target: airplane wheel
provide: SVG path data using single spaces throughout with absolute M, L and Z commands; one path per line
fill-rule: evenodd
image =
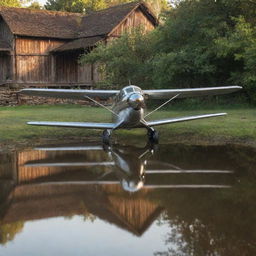
M 109 145 L 110 144 L 111 130 L 106 129 L 106 130 L 103 131 L 102 138 L 104 144 Z
M 148 130 L 148 135 L 149 141 L 152 143 L 156 143 L 156 145 L 159 141 L 159 134 L 156 130 L 152 129 L 153 130 Z

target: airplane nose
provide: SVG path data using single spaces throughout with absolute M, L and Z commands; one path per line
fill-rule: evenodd
M 136 110 L 138 110 L 145 107 L 144 101 L 144 97 L 141 94 L 135 93 L 131 95 L 128 100 L 129 105 Z

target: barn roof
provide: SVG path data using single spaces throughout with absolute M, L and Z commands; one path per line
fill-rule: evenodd
M 149 9 L 145 3 L 139 2 L 132 2 L 124 4 L 115 6 L 110 8 L 99 11 L 83 17 L 81 24 L 76 36 L 79 38 L 67 43 L 53 50 L 52 52 L 61 52 L 82 49 L 92 46 L 101 41 L 117 27 L 132 11 L 138 8 L 151 20 L 152 24 L 157 25 L 157 19 L 154 15 Z
M 61 12 L 41 10 L 34 10 L 23 8 L 0 7 L 0 14 L 8 25 L 13 34 L 24 36 L 69 39 L 75 39 L 88 37 L 103 36 L 111 32 L 119 23 L 123 21 L 130 12 L 137 8 L 141 8 L 144 13 L 151 21 L 155 25 L 157 24 L 157 20 L 155 17 L 145 4 L 140 2 L 132 2 L 124 4 L 111 7 L 85 16 L 77 13 Z M 75 41 L 74 44 L 82 43 L 82 40 Z M 66 46 L 70 48 L 70 45 Z
M 37 37 L 58 38 L 63 39 L 73 39 L 76 35 L 77 29 L 81 23 L 83 15 L 75 13 L 62 12 L 39 10 L 32 10 L 25 8 L 0 7 L 0 14 L 8 25 L 12 33 L 16 35 L 28 36 Z
M 98 35 L 106 35 L 112 31 L 117 25 L 125 19 L 128 14 L 138 7 L 142 8 L 141 9 L 151 20 L 156 26 L 156 19 L 152 13 L 148 9 L 144 3 L 138 2 L 132 2 L 124 4 L 117 5 L 91 14 L 83 17 L 81 26 L 78 32 L 78 37 L 88 37 Z
M 77 49 L 86 49 L 86 48 L 94 46 L 96 43 L 101 41 L 102 39 L 103 41 L 103 37 L 99 36 L 95 36 L 95 37 L 84 38 L 80 38 L 70 42 L 64 44 L 59 47 L 56 48 L 51 51 L 52 52 L 56 52 L 71 51 Z

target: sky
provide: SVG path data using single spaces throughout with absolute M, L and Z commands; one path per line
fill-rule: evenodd
M 39 0 L 37 1 L 41 4 L 39 5 L 44 5 L 46 2 L 46 0 Z

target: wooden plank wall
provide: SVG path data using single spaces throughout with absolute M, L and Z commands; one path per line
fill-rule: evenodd
M 118 26 L 116 28 L 111 34 L 110 36 L 117 37 L 124 33 L 130 33 L 134 28 L 138 27 L 142 27 L 146 33 L 147 32 L 152 30 L 155 28 L 151 21 L 144 15 L 142 11 L 138 8 L 133 12 Z
M 6 81 L 6 80 L 10 80 L 12 78 L 11 71 L 11 60 L 10 53 L 4 52 L 6 53 L 0 53 L 0 83 L 2 83 Z M 0 18 L 0 40 L 2 40 L 8 42 L 12 48 L 13 35 L 7 25 L 1 17 Z
M 73 83 L 77 82 L 78 73 L 78 69 L 77 58 L 79 57 L 71 53 L 67 53 L 65 54 L 61 54 L 56 56 L 56 82 L 61 83 L 63 83 L 68 82 Z
M 17 82 L 34 83 L 47 83 L 54 82 L 54 74 L 52 65 L 54 65 L 54 61 L 52 60 L 53 56 L 48 52 L 51 50 L 65 43 L 65 41 L 59 40 L 42 39 L 20 38 L 16 38 L 16 78 Z
M 84 65 L 82 66 L 78 64 L 78 61 L 80 54 L 79 52 L 68 52 L 62 54 L 56 55 L 56 82 L 59 83 L 63 83 L 67 82 L 72 83 L 81 83 L 91 85 L 93 77 L 92 72 L 92 67 L 90 64 Z
M 79 53 L 77 52 L 70 52 L 53 55 L 48 52 L 66 42 L 65 41 L 57 40 L 23 38 L 16 38 L 16 75 L 18 83 L 29 83 L 56 84 L 54 83 L 66 84 L 81 83 L 91 85 L 92 83 L 91 65 L 80 66 L 78 63 Z
M 4 54 L 0 52 L 0 83 L 2 83 L 6 81 L 6 80 L 10 80 L 11 79 L 11 75 L 10 66 L 11 68 L 10 59 L 10 55 L 5 53 L 6 54 Z
M 4 40 L 11 44 L 12 46 L 13 36 L 9 28 L 2 18 L 0 16 L 0 40 Z
M 91 84 L 93 83 L 92 80 L 93 79 L 92 75 L 91 71 L 92 73 L 92 65 L 90 64 L 87 64 L 83 65 L 78 65 L 78 69 L 77 76 L 78 74 L 77 81 L 79 83 Z

